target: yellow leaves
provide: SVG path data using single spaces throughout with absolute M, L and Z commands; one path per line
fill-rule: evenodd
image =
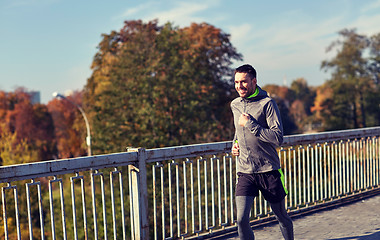
M 117 61 L 117 55 L 116 57 L 113 53 L 107 52 L 104 56 L 101 70 L 103 74 L 107 75 L 110 70 L 111 66 Z
M 112 86 L 112 82 L 110 81 L 105 80 L 105 81 L 98 82 L 98 84 L 95 90 L 94 89 L 94 94 L 96 95 L 100 95 L 104 92 L 111 88 Z
M 333 93 L 333 89 L 324 84 L 316 90 L 316 96 L 314 102 L 314 106 L 311 107 L 311 112 L 315 112 L 318 119 L 319 118 L 321 117 L 321 112 L 327 108 L 326 103 L 326 101 L 332 97 Z
M 28 145 L 25 139 L 21 140 L 18 144 L 17 133 L 12 133 L 8 128 L 5 123 L 0 123 L 0 156 L 2 161 L 2 165 L 9 165 L 33 162 L 38 160 L 38 155 L 37 151 L 31 150 Z

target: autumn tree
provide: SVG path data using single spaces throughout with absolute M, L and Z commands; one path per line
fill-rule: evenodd
M 26 140 L 24 139 L 19 140 L 16 133 L 10 131 L 6 123 L 2 122 L 0 125 L 0 153 L 1 165 L 11 165 L 24 163 L 33 162 L 38 160 L 38 151 L 31 149 L 28 145 Z
M 299 78 L 294 80 L 293 80 L 290 87 L 290 91 L 292 94 L 291 98 L 291 102 L 289 111 L 297 126 L 299 132 L 304 132 L 313 130 L 312 121 L 313 121 L 312 116 L 311 108 L 313 105 L 316 93 L 314 88 L 309 86 L 305 78 Z
M 233 82 L 231 78 L 233 71 L 230 67 L 232 60 L 241 60 L 241 57 L 229 41 L 229 35 L 217 28 L 206 23 L 196 24 L 183 28 L 174 27 L 170 22 L 160 27 L 155 19 L 146 23 L 139 21 L 126 21 L 124 27 L 118 32 L 114 31 L 109 34 L 104 34 L 97 53 L 94 58 L 92 66 L 93 72 L 84 89 L 84 104 L 94 130 L 93 141 L 94 151 L 98 153 L 102 152 L 123 151 L 126 146 L 140 146 L 148 148 L 187 144 L 196 142 L 229 139 L 233 134 L 226 131 L 231 128 L 231 114 L 228 107 L 228 103 L 233 97 Z
M 302 102 L 304 110 L 307 115 L 311 115 L 311 108 L 313 105 L 316 93 L 314 88 L 309 86 L 305 78 L 299 78 L 294 80 L 291 84 L 290 89 L 292 91 L 294 100 L 292 101 L 298 100 Z
M 87 155 L 86 140 L 86 128 L 85 123 L 81 114 L 73 103 L 74 103 L 80 106 L 82 105 L 82 92 L 78 91 L 74 91 L 70 96 L 66 96 L 67 100 L 55 98 L 47 104 L 49 111 L 52 116 L 54 123 L 58 154 L 58 158 L 64 158 L 77 157 Z
M 316 130 L 323 130 L 323 126 L 327 126 L 329 125 L 332 120 L 332 122 L 336 121 L 335 117 L 332 111 L 333 109 L 333 104 L 334 104 L 332 100 L 333 90 L 329 85 L 328 83 L 324 83 L 323 85 L 317 87 L 316 90 L 316 95 L 313 106 L 311 107 L 311 111 L 313 115 L 313 124 L 318 127 L 317 128 Z
M 54 135 L 50 130 L 52 127 L 51 119 L 45 106 L 41 104 L 31 104 L 30 100 L 30 96 L 25 90 L 20 88 L 13 92 L 8 92 L 0 91 L 0 157 L 1 165 L 10 165 L 27 163 L 50 159 L 54 152 Z M 7 199 L 11 199 L 7 206 L 8 215 L 9 239 L 17 239 L 16 232 L 15 204 L 12 204 L 13 196 Z M 18 208 L 22 240 L 28 238 L 27 218 L 28 220 L 26 205 L 20 204 Z M 40 224 L 38 216 L 39 212 L 37 206 L 32 206 L 30 210 L 33 218 L 32 224 L 36 230 Z M 19 202 L 26 202 L 26 196 L 24 191 L 18 191 L 17 196 Z M 26 183 L 22 181 L 18 181 L 13 183 L 19 189 L 23 189 Z M 31 199 L 37 199 L 37 191 L 31 192 Z M 4 236 L 4 227 L 0 225 L 0 235 Z M 6 191 L 2 193 L 6 195 L 10 193 Z
M 298 99 L 294 100 L 296 101 L 293 101 L 289 108 L 289 112 L 293 119 L 295 124 L 297 125 L 298 131 L 301 131 L 302 132 L 307 124 L 306 122 L 308 118 L 308 115 L 306 111 L 305 103 Z
M 294 95 L 291 90 L 287 87 L 285 86 L 281 86 L 274 84 L 267 84 L 262 87 L 268 94 L 271 98 L 273 98 L 278 106 L 283 124 L 284 134 L 287 135 L 291 134 L 297 131 L 297 126 L 294 120 L 292 115 L 290 113 L 290 105 Z
M 38 158 L 34 161 L 52 159 L 56 154 L 56 149 L 54 131 L 54 125 L 51 116 L 48 111 L 46 106 L 42 104 L 31 104 L 31 98 L 26 89 L 19 88 L 12 92 L 0 92 L 0 117 L 6 128 L 12 133 L 16 133 L 17 139 L 17 143 L 21 144 L 24 140 L 30 149 L 38 151 Z
M 271 97 L 278 97 L 282 99 L 286 100 L 286 104 L 289 105 L 294 99 L 294 94 L 292 91 L 292 90 L 285 86 L 280 86 L 276 84 L 267 84 L 262 87 Z

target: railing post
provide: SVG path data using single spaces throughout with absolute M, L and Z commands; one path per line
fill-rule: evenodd
M 137 228 L 135 228 L 135 231 L 139 231 L 138 233 L 136 232 L 135 235 L 140 239 L 149 239 L 149 230 L 148 213 L 149 215 L 148 206 L 148 202 L 147 179 L 146 162 L 147 158 L 146 149 L 142 148 L 128 148 L 128 152 L 137 152 L 138 156 L 138 165 L 137 163 L 138 171 L 137 181 L 138 185 L 138 197 L 133 199 L 138 202 L 131 203 L 134 207 L 138 207 L 140 217 L 139 222 L 134 226 L 140 226 Z M 133 209 L 136 210 L 138 209 Z

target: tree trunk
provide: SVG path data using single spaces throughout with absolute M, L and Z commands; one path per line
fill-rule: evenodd
M 364 100 L 362 92 L 358 93 L 360 94 L 360 108 L 362 116 L 362 126 L 365 127 L 366 127 L 366 120 L 365 111 L 364 104 Z
M 352 104 L 353 107 L 352 108 L 353 113 L 352 117 L 353 117 L 354 126 L 355 130 L 357 128 L 359 128 L 357 116 L 357 112 L 355 111 L 357 111 L 356 107 L 356 103 L 354 101 Z

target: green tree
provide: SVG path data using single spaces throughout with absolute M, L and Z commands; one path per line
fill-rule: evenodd
M 374 114 L 369 114 L 368 118 L 368 125 L 380 125 L 380 99 L 379 95 L 380 91 L 379 86 L 380 88 L 380 33 L 373 35 L 370 39 L 370 52 L 369 67 L 369 71 L 370 76 L 373 80 L 374 84 L 374 88 L 366 96 L 366 102 L 372 103 L 366 105 L 366 111 Z
M 377 87 L 378 89 L 380 82 L 380 33 L 379 33 L 372 36 L 371 35 L 370 42 L 370 51 L 369 66 L 370 72 L 374 80 Z
M 328 51 L 337 48 L 337 55 L 329 61 L 322 61 L 321 69 L 332 70 L 332 78 L 327 82 L 331 87 L 334 93 L 330 96 L 332 102 L 330 112 L 334 113 L 326 122 L 324 129 L 330 130 L 365 127 L 369 125 L 367 120 L 368 116 L 374 114 L 367 110 L 369 105 L 368 96 L 379 96 L 378 90 L 376 90 L 375 82 L 369 70 L 369 58 L 366 56 L 370 45 L 370 40 L 366 36 L 357 34 L 355 30 L 348 30 L 346 29 L 339 32 L 342 39 L 334 42 L 329 46 Z
M 127 146 L 142 146 L 147 148 L 179 145 L 205 141 L 228 139 L 232 137 L 232 133 L 226 135 L 226 130 L 230 128 L 231 120 L 228 104 L 233 97 L 233 82 L 231 78 L 233 70 L 229 67 L 233 60 L 241 60 L 241 56 L 229 42 L 229 35 L 206 23 L 198 24 L 193 24 L 189 27 L 183 28 L 174 27 L 170 22 L 160 27 L 156 20 L 145 23 L 138 21 L 126 21 L 124 26 L 119 32 L 113 31 L 108 35 L 104 34 L 92 66 L 93 72 L 84 89 L 84 105 L 89 115 L 93 130 L 93 148 L 96 153 L 122 151 Z

